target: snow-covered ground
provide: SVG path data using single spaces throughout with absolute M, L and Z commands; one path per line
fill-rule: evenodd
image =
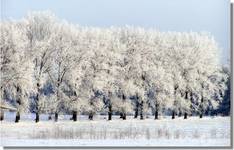
M 2 146 L 230 146 L 230 117 L 205 117 L 201 119 L 197 117 L 191 117 L 186 120 L 183 119 L 183 117 L 172 120 L 170 117 L 165 117 L 155 121 L 152 117 L 144 120 L 134 119 L 130 116 L 128 116 L 127 120 L 123 120 L 119 119 L 119 116 L 114 116 L 113 121 L 106 121 L 105 116 L 96 116 L 93 121 L 87 120 L 87 116 L 78 116 L 79 120 L 76 122 L 69 120 L 69 116 L 60 116 L 60 120 L 55 124 L 52 120 L 48 122 L 46 115 L 41 116 L 42 120 L 38 124 L 33 122 L 34 115 L 23 115 L 19 123 L 14 123 L 14 113 L 7 113 L 4 121 L 2 121 L 0 126 L 1 142 L 0 140 Z

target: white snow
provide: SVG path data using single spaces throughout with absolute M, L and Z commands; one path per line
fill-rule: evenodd
M 191 117 L 186 120 L 183 119 L 183 117 L 172 120 L 170 117 L 164 117 L 159 120 L 155 120 L 151 117 L 145 120 L 133 119 L 132 116 L 127 116 L 127 120 L 123 120 L 119 119 L 119 116 L 115 116 L 111 122 L 104 119 L 107 116 L 96 116 L 93 121 L 87 120 L 87 116 L 80 116 L 77 122 L 70 121 L 68 116 L 61 116 L 60 120 L 56 123 L 52 121 L 47 121 L 47 116 L 43 115 L 41 121 L 37 124 L 33 122 L 34 115 L 23 115 L 20 123 L 14 123 L 14 113 L 7 113 L 6 120 L 2 121 L 0 126 L 1 140 L 1 145 L 4 146 L 230 146 L 230 117 L 205 117 L 201 119 L 197 117 Z
M 110 139 L 102 140 L 89 140 L 91 139 L 86 140 L 82 139 L 83 140 L 77 139 L 72 139 L 66 140 L 56 139 L 41 140 L 43 139 L 31 140 L 22 140 L 8 139 L 5 146 L 15 146 L 15 143 L 17 143 L 17 146 L 47 146 L 45 147 L 52 146 L 67 146 L 71 147 L 76 146 L 116 146 L 120 147 L 145 146 L 166 146 L 164 147 L 173 146 L 208 146 L 212 147 L 219 146 L 227 146 L 231 144 L 228 140 L 224 139 L 212 140 L 214 139 L 202 139 L 204 140 L 196 139 L 188 139 L 180 140 L 176 139 L 172 140 L 162 139 L 154 139 L 150 140 L 142 139 L 132 140 L 134 139 L 120 140 L 114 140 Z

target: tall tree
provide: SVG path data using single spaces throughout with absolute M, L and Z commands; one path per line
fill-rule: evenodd
M 67 103 L 69 98 L 67 96 L 64 92 L 62 88 L 63 88 L 64 82 L 65 77 L 72 68 L 74 65 L 74 57 L 72 52 L 73 48 L 72 41 L 73 35 L 72 37 L 73 28 L 68 24 L 56 24 L 56 27 L 54 27 L 51 43 L 50 43 L 53 48 L 54 51 L 51 58 L 50 68 L 47 72 L 50 78 L 52 83 L 55 90 L 55 94 L 57 99 L 57 105 L 55 113 L 55 121 L 58 121 L 58 115 L 60 111 L 64 108 Z
M 56 19 L 52 13 L 48 12 L 32 12 L 26 17 L 24 21 L 25 31 L 28 41 L 28 52 L 30 53 L 34 63 L 34 73 L 35 83 L 35 99 L 34 97 L 35 110 L 34 110 L 36 114 L 35 122 L 39 122 L 39 116 L 40 112 L 39 107 L 39 103 L 42 92 L 41 93 L 42 88 L 45 83 L 46 75 L 47 70 L 48 72 L 50 62 L 51 60 L 51 54 L 53 49 L 50 44 L 52 39 L 52 35 L 51 37 L 53 27 L 56 21 Z

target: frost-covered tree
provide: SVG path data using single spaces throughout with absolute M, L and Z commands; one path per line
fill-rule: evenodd
M 130 113 L 136 118 L 144 119 L 145 115 L 152 111 L 155 119 L 159 119 L 159 115 L 171 113 L 173 120 L 176 115 L 184 115 L 184 120 L 190 115 L 198 115 L 202 116 L 220 108 L 226 95 L 228 81 L 229 75 L 223 70 L 218 60 L 219 48 L 211 35 L 204 33 L 186 32 L 162 32 L 127 26 L 106 28 L 84 27 L 73 25 L 56 19 L 53 14 L 46 12 L 32 13 L 22 20 L 18 21 L 7 21 L 1 23 L 1 29 L 4 36 L 1 39 L 1 97 L 4 98 L 4 103 L 8 99 L 6 95 L 11 95 L 13 100 L 12 104 L 17 105 L 17 108 L 22 107 L 23 110 L 27 110 L 27 97 L 30 93 L 34 93 L 33 103 L 35 108 L 32 108 L 36 114 L 35 122 L 39 122 L 39 113 L 47 113 L 49 108 L 51 108 L 50 114 L 55 112 L 55 121 L 57 121 L 59 112 L 72 114 L 75 122 L 79 113 L 87 113 L 91 121 L 94 115 L 102 111 L 107 111 L 108 115 L 108 120 L 112 120 L 112 115 L 120 112 L 121 118 L 126 119 L 126 115 Z M 53 91 L 49 96 L 43 91 L 43 87 L 47 85 L 47 78 L 50 78 L 50 83 L 53 87 Z M 44 106 L 48 103 L 48 107 Z
M 1 56 L 0 54 L 1 60 L 0 66 L 1 78 L 0 84 L 1 88 L 0 90 L 1 94 L 1 104 L 6 104 L 7 102 L 7 100 L 6 95 L 8 91 L 11 91 L 11 89 L 13 86 L 14 81 L 13 80 L 17 78 L 18 74 L 17 74 L 13 71 L 16 69 L 14 65 L 14 58 L 16 46 L 15 36 L 12 35 L 14 35 L 13 30 L 15 30 L 13 22 L 1 22 L 0 26 L 1 28 L 1 52 Z M 2 111 L 1 114 L 1 118 L 4 119 L 4 111 Z
M 134 98 L 135 108 L 135 117 L 136 119 L 139 113 L 141 115 L 141 119 L 143 119 L 143 114 L 145 110 L 144 108 L 146 101 L 146 88 L 144 85 L 144 74 L 142 65 L 142 61 L 144 65 L 144 63 L 142 58 L 143 52 L 142 44 L 144 39 L 144 30 L 140 29 L 135 30 L 133 27 L 127 27 L 124 29 L 122 29 L 121 38 L 120 36 L 121 44 L 122 42 L 125 46 L 126 51 L 125 49 L 124 66 L 125 75 L 127 86 L 131 89 L 128 89 L 129 95 L 133 96 Z
M 36 114 L 35 122 L 39 122 L 39 114 L 40 112 L 38 107 L 40 99 L 42 92 L 42 87 L 44 86 L 46 79 L 46 72 L 48 71 L 50 62 L 51 60 L 51 54 L 53 51 L 53 49 L 50 44 L 53 36 L 51 34 L 56 19 L 55 19 L 54 15 L 49 12 L 33 12 L 28 15 L 24 20 L 23 24 L 25 28 L 25 33 L 27 38 L 28 44 L 28 51 L 31 55 L 34 65 L 34 76 L 35 97 L 32 102 L 36 105 L 34 110 Z
M 68 24 L 63 23 L 65 24 L 56 24 L 56 27 L 54 27 L 52 38 L 50 44 L 53 48 L 53 51 L 51 55 L 51 59 L 50 68 L 47 72 L 51 81 L 52 84 L 55 90 L 55 94 L 57 99 L 56 106 L 55 117 L 55 121 L 59 120 L 58 119 L 58 115 L 68 102 L 69 98 L 68 97 L 64 92 L 63 90 L 64 78 L 73 67 L 74 63 L 73 49 L 73 45 L 72 41 L 73 35 L 72 37 L 73 28 Z
M 151 90 L 149 94 L 150 104 L 153 109 L 155 119 L 159 119 L 159 115 L 163 113 L 163 110 L 173 107 L 172 106 L 170 102 L 172 97 L 171 88 L 172 88 L 171 83 L 171 79 L 162 67 L 160 70 L 159 68 L 155 70 L 157 72 L 151 73 L 148 76 L 149 79 L 148 80 L 150 84 L 150 90 Z M 152 70 L 150 71 L 153 71 L 153 67 Z
M 85 42 L 86 31 L 81 30 L 79 27 L 76 27 L 72 25 L 68 25 L 70 26 L 70 31 L 72 31 L 72 36 L 69 38 L 70 42 L 70 47 L 69 51 L 70 58 L 69 63 L 70 67 L 65 76 L 64 77 L 64 81 L 68 91 L 67 95 L 69 100 L 67 102 L 66 106 L 71 113 L 72 113 L 72 117 L 73 121 L 77 121 L 77 115 L 85 110 L 86 103 L 84 99 L 86 92 L 90 90 L 89 89 L 87 85 L 83 84 L 87 70 L 90 57 L 89 49 L 89 45 L 86 40 Z
M 173 110 L 174 114 L 181 110 L 185 111 L 185 119 L 190 110 L 193 109 L 197 112 L 203 113 L 204 109 L 206 109 L 208 105 L 212 105 L 215 104 L 215 100 L 212 97 L 214 93 L 212 92 L 214 89 L 214 83 L 210 81 L 210 77 L 219 69 L 218 58 L 218 49 L 217 45 L 213 39 L 208 35 L 204 33 L 170 33 L 166 39 L 168 40 L 171 46 L 166 49 L 169 62 L 170 61 L 168 69 L 171 69 L 171 74 L 173 78 L 174 82 L 174 91 L 175 95 L 174 106 Z M 178 96 L 180 97 L 184 97 L 185 101 L 184 99 L 178 100 Z M 184 103 L 180 107 L 181 103 Z M 198 104 L 199 106 L 195 105 Z
M 15 122 L 19 122 L 20 118 L 20 113 L 28 111 L 28 99 L 29 95 L 32 85 L 31 86 L 32 78 L 32 63 L 30 57 L 26 51 L 25 50 L 26 48 L 25 37 L 22 31 L 23 30 L 21 24 L 20 24 L 16 22 L 12 22 L 8 23 L 2 23 L 1 25 L 1 29 L 3 36 L 1 37 L 3 37 L 1 41 L 1 52 L 2 56 L 1 61 L 1 94 L 4 90 L 8 90 L 11 95 L 12 99 L 14 100 L 12 103 L 17 109 L 16 117 Z M 2 94 L 1 96 L 2 99 Z

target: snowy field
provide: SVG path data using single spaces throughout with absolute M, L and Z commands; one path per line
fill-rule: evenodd
M 87 120 L 87 116 L 79 116 L 77 122 L 70 121 L 68 116 L 60 116 L 59 120 L 56 124 L 52 120 L 47 121 L 48 116 L 44 115 L 41 116 L 41 121 L 37 124 L 33 122 L 34 115 L 23 115 L 21 120 L 18 124 L 14 123 L 14 113 L 8 113 L 4 121 L 2 121 L 0 126 L 1 140 L 1 145 L 4 146 L 230 146 L 230 117 L 205 117 L 201 119 L 197 117 L 191 117 L 186 120 L 181 117 L 173 120 L 169 117 L 165 117 L 155 121 L 152 117 L 144 120 L 134 119 L 129 115 L 126 120 L 119 119 L 119 116 L 114 116 L 113 121 L 106 121 L 105 116 L 96 116 L 93 121 Z

